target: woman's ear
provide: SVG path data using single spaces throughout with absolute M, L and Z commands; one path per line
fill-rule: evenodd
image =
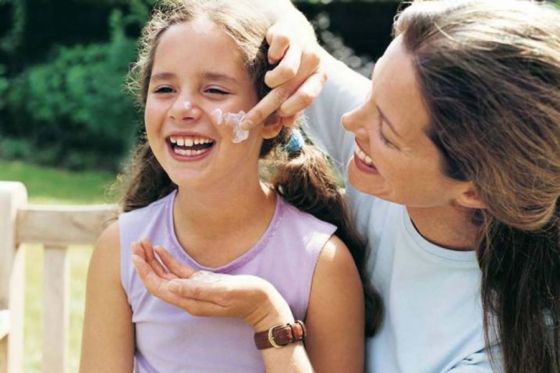
M 471 181 L 466 182 L 464 190 L 460 194 L 458 198 L 456 199 L 456 203 L 461 206 L 466 208 L 477 209 L 486 209 L 487 207 L 486 203 L 482 199 L 478 190 Z
M 275 138 L 279 134 L 283 127 L 283 122 L 281 118 L 276 114 L 274 113 L 268 117 L 265 122 L 262 128 L 261 134 L 264 139 L 270 139 Z

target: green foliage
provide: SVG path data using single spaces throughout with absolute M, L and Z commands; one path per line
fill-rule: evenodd
M 11 5 L 12 13 L 12 20 L 10 30 L 4 37 L 0 38 L 0 50 L 9 54 L 13 53 L 21 43 L 26 25 L 26 19 L 27 9 L 25 0 L 0 0 L 0 5 L 5 5 L 2 3 L 7 3 Z
M 7 160 L 24 159 L 29 157 L 32 153 L 32 148 L 31 144 L 27 141 L 23 139 L 13 138 L 8 137 L 0 139 L 0 157 Z
M 134 141 L 134 135 L 138 116 L 131 97 L 123 93 L 123 86 L 129 63 L 135 58 L 135 41 L 125 37 L 122 13 L 114 11 L 110 19 L 111 39 L 109 43 L 69 47 L 59 47 L 54 50 L 49 63 L 34 66 L 27 70 L 12 82 L 8 97 L 10 108 L 20 120 L 12 130 L 16 135 L 23 136 L 34 145 L 37 151 L 32 153 L 35 161 L 48 164 L 58 164 L 74 169 L 88 167 L 117 168 L 120 159 Z
M 6 71 L 5 66 L 0 64 L 0 111 L 6 106 L 6 102 L 5 98 L 8 91 L 9 83 L 7 78 L 5 75 L 5 69 Z

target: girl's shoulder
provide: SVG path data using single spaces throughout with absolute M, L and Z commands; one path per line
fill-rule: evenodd
M 334 233 L 338 227 L 328 222 L 322 220 L 309 213 L 302 210 L 286 201 L 280 196 L 278 196 L 279 202 L 279 209 L 282 209 L 283 220 L 294 226 L 304 227 L 308 230 L 317 230 Z

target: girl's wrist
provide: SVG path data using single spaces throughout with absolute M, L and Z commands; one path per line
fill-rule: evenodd
M 272 327 L 283 324 L 294 322 L 294 318 L 289 306 L 285 300 L 271 284 L 268 284 L 262 288 L 262 300 L 257 306 L 254 312 L 250 315 L 246 321 L 251 325 L 256 332 L 267 330 Z

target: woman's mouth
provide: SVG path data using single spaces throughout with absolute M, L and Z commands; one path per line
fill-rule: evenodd
M 215 142 L 209 138 L 190 136 L 170 136 L 167 140 L 171 153 L 176 159 L 183 160 L 197 160 L 203 158 L 209 153 Z
M 374 165 L 373 160 L 360 148 L 359 144 L 355 144 L 357 145 L 355 151 L 354 161 L 356 165 L 361 171 L 372 174 L 378 174 L 378 170 Z

